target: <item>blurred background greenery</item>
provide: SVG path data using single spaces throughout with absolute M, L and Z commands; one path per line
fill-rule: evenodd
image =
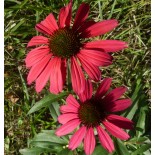
M 34 103 L 42 98 L 47 93 L 48 87 L 43 90 L 39 95 L 35 93 L 34 85 L 28 86 L 26 82 L 27 72 L 24 61 L 27 53 L 26 45 L 31 38 L 38 34 L 35 30 L 35 24 L 43 20 L 52 11 L 56 18 L 61 7 L 68 3 L 68 0 L 4 0 L 5 14 L 4 12 L 5 26 L 5 63 L 4 61 L 5 68 L 5 72 L 4 76 L 5 80 L 5 145 L 5 155 L 19 155 L 19 149 L 27 147 L 28 138 L 29 140 L 37 133 L 44 129 L 56 129 L 56 121 L 53 120 L 48 109 L 44 108 L 37 112 L 31 115 L 26 115 Z M 120 24 L 115 30 L 103 36 L 99 37 L 101 39 L 116 39 L 128 42 L 129 48 L 117 53 L 113 53 L 114 61 L 111 66 L 102 68 L 102 76 L 105 77 L 109 76 L 113 78 L 113 87 L 123 85 L 127 86 L 129 90 L 127 96 L 132 97 L 133 103 L 132 107 L 129 110 L 122 114 L 131 119 L 135 122 L 135 129 L 130 133 L 132 138 L 143 137 L 150 139 L 150 81 L 150 46 L 151 42 L 150 31 L 150 0 L 73 0 L 73 17 L 75 17 L 75 13 L 81 2 L 89 3 L 91 8 L 89 18 L 92 18 L 96 21 L 113 18 L 118 20 Z M 145 142 L 129 141 L 128 143 L 136 150 L 145 146 Z M 144 151 L 140 154 L 150 154 L 149 148 L 144 148 Z M 135 143 L 139 143 L 141 145 L 136 145 Z

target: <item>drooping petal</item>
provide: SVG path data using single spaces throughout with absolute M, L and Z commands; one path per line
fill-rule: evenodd
M 64 105 L 60 107 L 61 114 L 62 113 L 78 113 L 78 108 L 73 106 Z
M 106 119 L 113 124 L 121 128 L 128 129 L 133 129 L 133 122 L 130 120 L 121 116 L 116 115 L 112 114 L 111 114 L 107 116 Z
M 107 133 L 102 127 L 98 126 L 97 129 L 98 134 L 99 138 L 100 141 L 102 146 L 111 153 L 112 152 L 114 151 L 114 145 L 111 138 L 110 137 Z
M 101 49 L 105 52 L 116 52 L 123 49 L 128 47 L 126 42 L 121 41 L 117 40 L 98 40 L 100 41 L 95 41 L 86 43 L 84 46 L 84 48 L 91 49 Z
M 113 102 L 114 101 L 118 99 L 126 92 L 127 88 L 123 86 L 116 88 L 111 91 L 107 94 L 103 100 L 105 103 Z
M 71 2 L 67 5 L 68 7 L 69 12 L 68 10 L 68 17 L 67 15 L 66 22 L 65 23 L 67 27 L 69 27 L 71 22 L 72 12 L 72 0 L 69 1 Z
M 52 63 L 53 63 L 50 59 L 50 61 L 47 65 L 43 71 L 39 76 L 36 81 L 36 91 L 39 92 L 43 89 L 49 78 L 52 71 Z
M 90 80 L 87 80 L 85 84 L 85 88 L 84 92 L 83 92 L 79 94 L 78 94 L 80 101 L 84 103 L 85 101 L 91 99 L 93 90 L 92 84 Z
M 117 20 L 113 19 L 114 20 L 106 20 L 99 22 L 96 23 L 84 30 L 80 36 L 84 38 L 94 37 L 100 35 L 102 35 L 114 29 L 118 24 Z
M 80 106 L 76 99 L 70 94 L 67 98 L 66 101 L 68 106 L 72 106 L 77 108 L 81 107 Z
M 77 62 L 74 56 L 73 58 L 72 56 L 71 61 L 71 78 L 73 90 L 75 91 L 75 93 L 79 94 L 84 91 L 85 84 L 85 80 L 84 75 L 81 68 Z
M 56 21 L 55 18 L 51 12 L 46 18 L 47 19 L 43 20 L 47 22 L 49 27 L 51 30 L 52 31 L 54 31 L 58 29 L 58 26 Z
M 130 136 L 124 131 L 122 129 L 111 123 L 106 121 L 103 122 L 103 123 L 106 129 L 114 136 L 122 140 L 126 140 L 130 138 Z
M 77 31 L 77 32 L 81 33 L 82 32 L 89 27 L 95 24 L 97 22 L 93 21 L 84 21 L 82 25 L 81 25 Z
M 96 65 L 91 64 L 90 62 L 85 59 L 84 59 L 80 53 L 78 53 L 77 56 L 80 61 L 80 62 L 82 66 L 89 76 L 90 78 L 91 79 L 95 81 L 99 81 L 101 78 L 101 73 L 99 69 Z
M 56 57 L 52 59 L 53 64 L 51 68 L 52 68 L 52 71 L 50 77 L 50 92 L 56 94 L 57 94 L 62 91 L 63 87 L 63 82 L 61 68 L 61 58 Z
M 109 89 L 111 84 L 112 78 L 105 78 L 99 86 L 96 92 L 95 97 L 97 98 L 101 98 L 106 94 Z
M 68 7 L 69 3 L 68 5 L 60 9 L 59 18 L 59 26 L 60 28 L 64 28 L 66 21 L 66 19 L 68 15 L 69 10 Z
M 112 56 L 111 56 L 107 53 L 99 51 L 91 50 L 84 50 L 86 49 L 82 50 L 79 52 L 84 59 L 85 59 L 94 65 L 99 66 L 106 66 L 111 64 L 112 62 Z
M 30 51 L 27 55 L 26 60 L 25 58 L 26 66 L 28 68 L 36 64 L 42 60 L 50 51 L 49 47 L 47 46 L 43 46 L 36 48 Z
M 45 19 L 45 21 L 44 19 L 41 23 L 37 24 L 35 28 L 40 32 L 44 33 L 48 35 L 51 35 L 54 31 L 58 29 L 58 26 L 56 21 L 52 13 L 48 15 Z
M 47 35 L 51 35 L 52 33 L 42 22 L 38 24 L 36 24 L 35 29 L 40 32 Z
M 68 148 L 72 150 L 73 150 L 79 146 L 83 139 L 85 135 L 86 131 L 86 127 L 85 126 L 81 126 L 83 127 L 80 127 L 80 129 L 74 133 L 74 134 L 71 138 L 69 143 L 69 147 Z
M 73 119 L 77 119 L 78 118 L 78 114 L 76 113 L 67 113 L 60 115 L 58 118 L 59 123 L 64 124 Z
M 39 62 L 32 67 L 29 73 L 27 78 L 28 84 L 30 84 L 38 77 L 45 67 L 51 58 L 51 54 L 46 55 L 40 62 Z
M 95 147 L 96 141 L 95 142 L 94 132 L 93 128 L 88 128 L 84 139 L 84 148 L 86 155 L 89 155 L 93 153 L 91 152 L 93 152 Z
M 87 19 L 89 12 L 89 5 L 84 3 L 82 3 L 79 8 L 76 14 L 75 19 L 73 26 L 73 30 L 79 29 L 77 28 Z
M 62 136 L 67 134 L 71 132 L 81 123 L 79 119 L 76 119 L 72 120 L 63 125 L 59 128 L 57 129 L 55 134 L 58 136 Z
M 48 38 L 47 38 L 43 36 L 36 36 L 32 38 L 29 42 L 27 46 L 28 47 L 34 46 L 42 44 L 48 44 L 49 43 Z
M 123 99 L 115 101 L 111 102 L 108 102 L 108 104 L 105 104 L 105 110 L 109 111 L 110 112 L 117 112 L 122 111 L 126 109 L 130 106 L 131 106 L 132 102 L 131 99 Z

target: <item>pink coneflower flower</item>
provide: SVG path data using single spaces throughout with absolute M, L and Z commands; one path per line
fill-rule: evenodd
M 79 127 L 77 131 L 73 135 L 70 140 L 69 145 L 69 149 L 73 150 L 79 146 L 84 138 L 84 149 L 86 154 L 89 155 L 94 151 L 96 141 L 95 143 L 94 129 L 96 129 L 100 141 L 102 146 L 111 153 L 114 149 L 114 145 L 108 133 L 122 140 L 127 140 L 130 136 L 124 131 L 120 128 L 129 129 L 133 129 L 133 122 L 130 120 L 121 116 L 113 114 L 114 112 L 118 112 L 123 110 L 127 108 L 131 105 L 131 99 L 119 99 L 126 90 L 126 87 L 119 87 L 114 89 L 109 92 L 108 91 L 110 87 L 111 83 L 111 78 L 105 78 L 97 90 L 95 95 L 92 97 L 92 85 L 90 81 L 87 82 L 85 86 L 85 92 L 78 96 L 80 100 L 78 101 L 71 95 L 68 96 L 66 100 L 67 104 L 60 107 L 60 110 L 63 114 L 58 117 L 58 121 L 63 125 L 57 129 L 56 134 L 58 136 L 62 136 L 72 132 L 75 128 Z
M 76 93 L 81 93 L 84 89 L 85 83 L 83 70 L 88 74 L 89 78 L 96 81 L 100 80 L 101 74 L 99 67 L 102 66 L 109 66 L 112 62 L 112 57 L 108 52 L 115 52 L 123 49 L 127 47 L 127 44 L 124 42 L 116 40 L 102 40 L 90 42 L 86 42 L 84 38 L 88 38 L 97 36 L 102 35 L 114 29 L 118 24 L 117 20 L 114 19 L 110 20 L 106 20 L 99 22 L 90 21 L 86 21 L 89 11 L 89 5 L 84 3 L 81 4 L 76 14 L 75 19 L 73 24 L 71 24 L 72 6 L 72 0 L 68 5 L 62 8 L 59 13 L 58 24 L 57 23 L 53 15 L 54 14 L 50 14 L 34 28 L 38 31 L 45 35 L 43 36 L 36 36 L 31 39 L 27 46 L 27 47 L 38 46 L 29 52 L 26 58 L 26 67 L 31 68 L 27 78 L 28 84 L 31 84 L 34 80 L 36 83 L 36 91 L 39 92 L 43 89 L 49 79 L 50 81 L 50 92 L 56 94 L 62 91 L 66 78 L 67 71 L 67 67 L 69 67 L 71 76 L 71 80 L 73 89 Z

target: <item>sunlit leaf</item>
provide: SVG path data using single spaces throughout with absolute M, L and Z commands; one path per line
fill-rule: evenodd
M 59 110 L 60 106 L 59 106 L 58 102 L 53 102 L 52 104 L 48 106 L 50 111 L 51 116 L 53 117 L 54 121 L 57 121 L 57 118 L 60 114 Z
M 116 151 L 118 155 L 130 155 L 127 148 L 126 147 L 121 140 L 117 139 L 115 141 L 116 146 L 115 144 L 116 148 Z
M 69 92 L 63 92 L 58 95 L 52 94 L 50 94 L 48 95 L 44 97 L 44 98 L 37 102 L 35 104 L 30 110 L 28 113 L 29 114 L 30 114 L 41 109 L 41 108 L 50 106 L 52 103 L 57 101 L 63 98 L 69 94 Z
M 29 149 L 21 149 L 19 152 L 23 155 L 40 155 L 43 151 L 44 153 L 44 149 L 40 148 L 31 148 Z
M 147 145 L 142 145 L 141 147 L 131 154 L 132 155 L 139 155 L 145 152 L 151 148 L 151 144 L 145 144 Z

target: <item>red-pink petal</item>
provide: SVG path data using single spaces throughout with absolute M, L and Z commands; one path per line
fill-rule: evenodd
M 83 23 L 77 31 L 77 32 L 81 33 L 82 32 L 89 27 L 95 24 L 97 22 L 93 21 L 84 21 Z
M 84 48 L 91 49 L 101 49 L 105 52 L 116 52 L 123 49 L 128 47 L 126 42 L 121 41 L 117 40 L 98 40 L 100 41 L 95 41 L 86 43 L 84 46 Z
M 36 24 L 35 29 L 40 32 L 44 34 L 51 35 L 52 33 L 52 31 L 51 31 L 47 28 L 43 22 L 42 22 L 38 24 Z
M 94 132 L 93 128 L 88 128 L 84 139 L 84 148 L 86 155 L 89 155 L 93 153 L 95 147 L 96 141 L 95 142 Z
M 74 24 L 73 23 L 73 28 L 74 30 L 78 29 L 79 26 L 87 19 L 89 12 L 89 5 L 84 3 L 82 3 L 79 8 L 76 14 Z
M 106 104 L 107 103 L 114 101 L 118 99 L 126 92 L 127 88 L 123 86 L 116 88 L 111 91 L 107 94 L 103 100 Z
M 63 125 L 59 128 L 57 129 L 55 134 L 58 136 L 62 136 L 67 134 L 71 132 L 81 123 L 79 119 L 76 119 L 72 120 Z
M 79 146 L 79 145 L 82 141 L 85 135 L 86 131 L 86 127 L 85 126 L 81 126 L 83 127 L 80 127 L 80 129 L 74 133 L 74 134 L 71 138 L 69 143 L 69 147 L 68 148 L 72 150 L 73 150 Z
M 85 38 L 94 37 L 100 35 L 102 35 L 114 29 L 118 24 L 117 20 L 113 19 L 114 20 L 107 20 L 99 22 L 98 22 L 95 24 L 94 24 L 86 29 L 82 32 L 81 37 Z
M 53 31 L 54 31 L 58 29 L 58 26 L 56 21 L 55 18 L 51 12 L 46 18 L 44 21 L 47 21 L 45 22 L 49 24 L 48 25 L 52 32 Z
M 122 129 L 111 123 L 106 121 L 103 122 L 103 123 L 106 129 L 114 136 L 122 140 L 126 140 L 130 138 L 130 136 L 124 131 Z
M 101 73 L 99 69 L 96 65 L 91 64 L 90 62 L 83 58 L 81 54 L 79 54 L 81 53 L 77 54 L 77 56 L 80 61 L 82 66 L 89 76 L 90 78 L 91 79 L 95 81 L 99 81 L 101 78 Z
M 121 128 L 128 129 L 133 129 L 133 122 L 130 120 L 121 116 L 116 115 L 112 114 L 111 114 L 107 116 L 106 119 L 113 124 Z
M 39 62 L 32 67 L 29 73 L 27 78 L 28 84 L 30 84 L 38 77 L 45 67 L 51 58 L 51 54 L 46 55 L 40 62 Z
M 91 50 L 81 50 L 80 53 L 82 57 L 94 65 L 99 66 L 106 66 L 111 64 L 112 62 L 112 56 L 111 56 L 107 53 L 99 51 Z
M 64 7 L 60 9 L 59 18 L 59 26 L 60 28 L 64 28 L 65 26 L 66 19 L 68 15 L 69 10 L 67 5 L 66 7 Z M 68 3 L 68 5 L 69 5 L 69 4 Z
M 111 102 L 110 101 L 106 103 L 108 104 L 105 103 L 105 110 L 109 111 L 110 112 L 115 112 L 122 111 L 126 109 L 130 106 L 131 106 L 132 102 L 131 99 L 123 99 L 119 100 Z
M 78 110 L 78 108 L 73 106 L 64 105 L 60 107 L 61 114 L 62 113 L 78 113 L 79 108 Z
M 72 14 L 72 0 L 69 1 L 71 2 L 67 5 L 69 12 L 68 10 L 68 15 L 66 19 L 66 22 L 65 23 L 68 28 L 70 25 Z
M 37 48 L 36 48 L 30 51 L 27 55 L 26 60 L 25 58 L 26 67 L 28 68 L 36 64 L 42 60 L 50 51 L 49 47 L 47 46 L 42 46 Z
M 49 43 L 48 38 L 41 36 L 36 36 L 32 38 L 29 42 L 27 46 L 28 47 L 34 46 L 42 44 L 48 44 Z
M 83 93 L 78 94 L 80 101 L 84 103 L 85 101 L 91 99 L 93 90 L 92 84 L 90 80 L 87 80 L 85 84 L 85 89 Z
M 43 89 L 49 78 L 52 71 L 51 67 L 52 69 L 52 62 L 50 59 L 50 61 L 43 71 L 39 76 L 36 81 L 36 91 L 39 92 Z
M 52 59 L 53 64 L 51 68 L 52 70 L 50 77 L 50 92 L 56 94 L 57 94 L 62 91 L 63 87 L 63 82 L 61 68 L 61 58 L 56 57 Z
M 35 28 L 40 32 L 50 35 L 56 30 L 58 29 L 58 26 L 54 17 L 53 14 L 49 14 L 45 19 L 45 21 L 44 19 L 41 23 L 37 24 Z
M 84 91 L 85 84 L 85 80 L 84 75 L 81 68 L 74 57 L 72 57 L 71 60 L 71 78 L 73 90 L 75 91 L 75 93 L 79 94 Z
M 95 97 L 97 98 L 101 98 L 106 94 L 109 89 L 111 84 L 112 78 L 105 78 L 99 86 L 96 92 Z
M 114 151 L 114 145 L 112 140 L 108 134 L 107 133 L 102 127 L 98 126 L 97 129 L 98 134 L 99 138 L 100 141 L 102 146 L 111 153 Z
M 79 108 L 80 106 L 76 99 L 70 94 L 67 98 L 66 101 L 68 106 L 70 106 L 74 107 Z
M 78 114 L 76 113 L 67 113 L 60 115 L 58 118 L 59 123 L 64 124 L 73 119 L 77 119 L 78 118 Z

